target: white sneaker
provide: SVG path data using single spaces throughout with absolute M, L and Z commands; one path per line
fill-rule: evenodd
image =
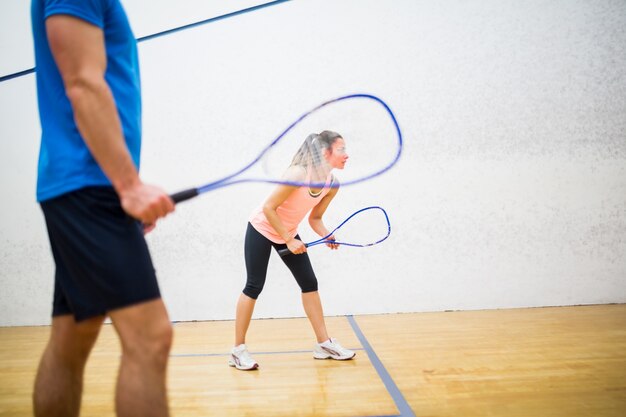
M 313 355 L 315 359 L 323 359 L 346 360 L 352 359 L 356 354 L 355 352 L 348 349 L 342 347 L 339 342 L 332 338 L 322 343 L 315 344 Z
M 260 366 L 258 364 L 250 355 L 245 344 L 242 344 L 231 349 L 230 358 L 228 362 L 229 366 L 235 367 L 240 370 L 253 370 L 258 368 Z

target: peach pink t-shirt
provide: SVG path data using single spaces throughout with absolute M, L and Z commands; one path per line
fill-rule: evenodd
M 326 185 L 318 194 L 314 194 L 309 191 L 309 187 L 300 187 L 293 192 L 276 210 L 278 216 L 288 232 L 290 238 L 293 238 L 297 233 L 297 228 L 299 224 L 309 211 L 320 202 L 323 197 L 329 192 L 333 179 L 330 173 Z M 252 212 L 249 218 L 251 225 L 260 233 L 274 243 L 285 243 L 285 241 L 274 229 L 267 219 L 263 211 L 263 203 Z

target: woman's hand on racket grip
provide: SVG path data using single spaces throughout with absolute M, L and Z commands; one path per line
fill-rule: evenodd
M 330 235 L 325 239 L 332 242 L 326 242 L 326 246 L 334 250 L 338 249 L 340 245 L 336 243 L 334 243 L 335 239 L 334 235 Z
M 175 207 L 173 202 L 166 192 L 159 187 L 139 182 L 135 185 L 119 192 L 121 204 L 126 213 L 148 225 L 155 224 L 157 220 L 174 211 Z
M 287 247 L 290 251 L 292 253 L 298 255 L 296 254 L 301 254 L 307 251 L 307 249 L 305 245 L 302 241 L 298 239 L 292 238 L 292 239 L 286 242 Z

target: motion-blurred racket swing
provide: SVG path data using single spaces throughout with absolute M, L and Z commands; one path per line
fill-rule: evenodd
M 263 149 L 251 162 L 229 175 L 201 186 L 177 192 L 170 197 L 177 203 L 193 198 L 201 194 L 231 185 L 250 182 L 280 184 L 298 187 L 307 187 L 314 192 L 326 187 L 354 185 L 374 178 L 386 172 L 399 160 L 402 150 L 402 134 L 394 114 L 386 103 L 378 97 L 368 94 L 352 94 L 326 101 L 299 117 Z M 343 233 L 350 236 L 349 241 L 341 239 L 333 243 L 363 248 L 381 242 L 389 236 L 390 226 L 387 214 L 381 207 L 374 206 L 362 209 L 354 213 L 341 223 L 333 232 L 341 228 Z M 327 129 L 339 132 L 347 144 L 345 152 L 349 154 L 348 169 L 342 170 L 337 182 L 328 182 L 329 174 L 332 169 L 326 161 L 325 152 L 329 152 L 320 142 L 308 137 L 313 133 L 318 133 Z M 326 237 L 306 244 L 310 246 L 322 243 L 329 243 Z

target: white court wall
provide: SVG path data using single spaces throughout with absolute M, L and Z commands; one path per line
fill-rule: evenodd
M 342 189 L 326 215 L 330 225 L 361 206 L 375 204 L 386 207 L 394 229 L 388 242 L 364 250 L 311 251 L 326 315 L 410 312 L 626 302 L 626 3 L 621 0 L 509 0 L 457 1 L 293 0 L 140 43 L 144 107 L 143 179 L 173 191 L 200 184 L 242 164 L 300 114 L 327 99 L 359 91 L 381 96 L 394 110 L 405 136 L 405 149 L 399 164 L 387 174 L 364 184 Z M 249 211 L 271 190 L 267 185 L 242 185 L 219 190 L 182 205 L 147 237 L 172 321 L 233 319 L 236 299 L 244 285 L 243 236 Z M 54 269 L 41 213 L 34 198 L 39 129 L 33 73 L 0 83 L 0 184 L 2 196 L 0 223 L 0 326 L 48 324 Z M 257 1 L 123 1 L 137 38 L 262 3 Z M 0 7 L 0 76 L 33 67 L 28 1 L 2 0 Z M 275 256 L 271 261 L 267 285 L 257 304 L 255 317 L 303 317 L 298 287 Z M 312 236 L 304 225 L 301 234 Z

